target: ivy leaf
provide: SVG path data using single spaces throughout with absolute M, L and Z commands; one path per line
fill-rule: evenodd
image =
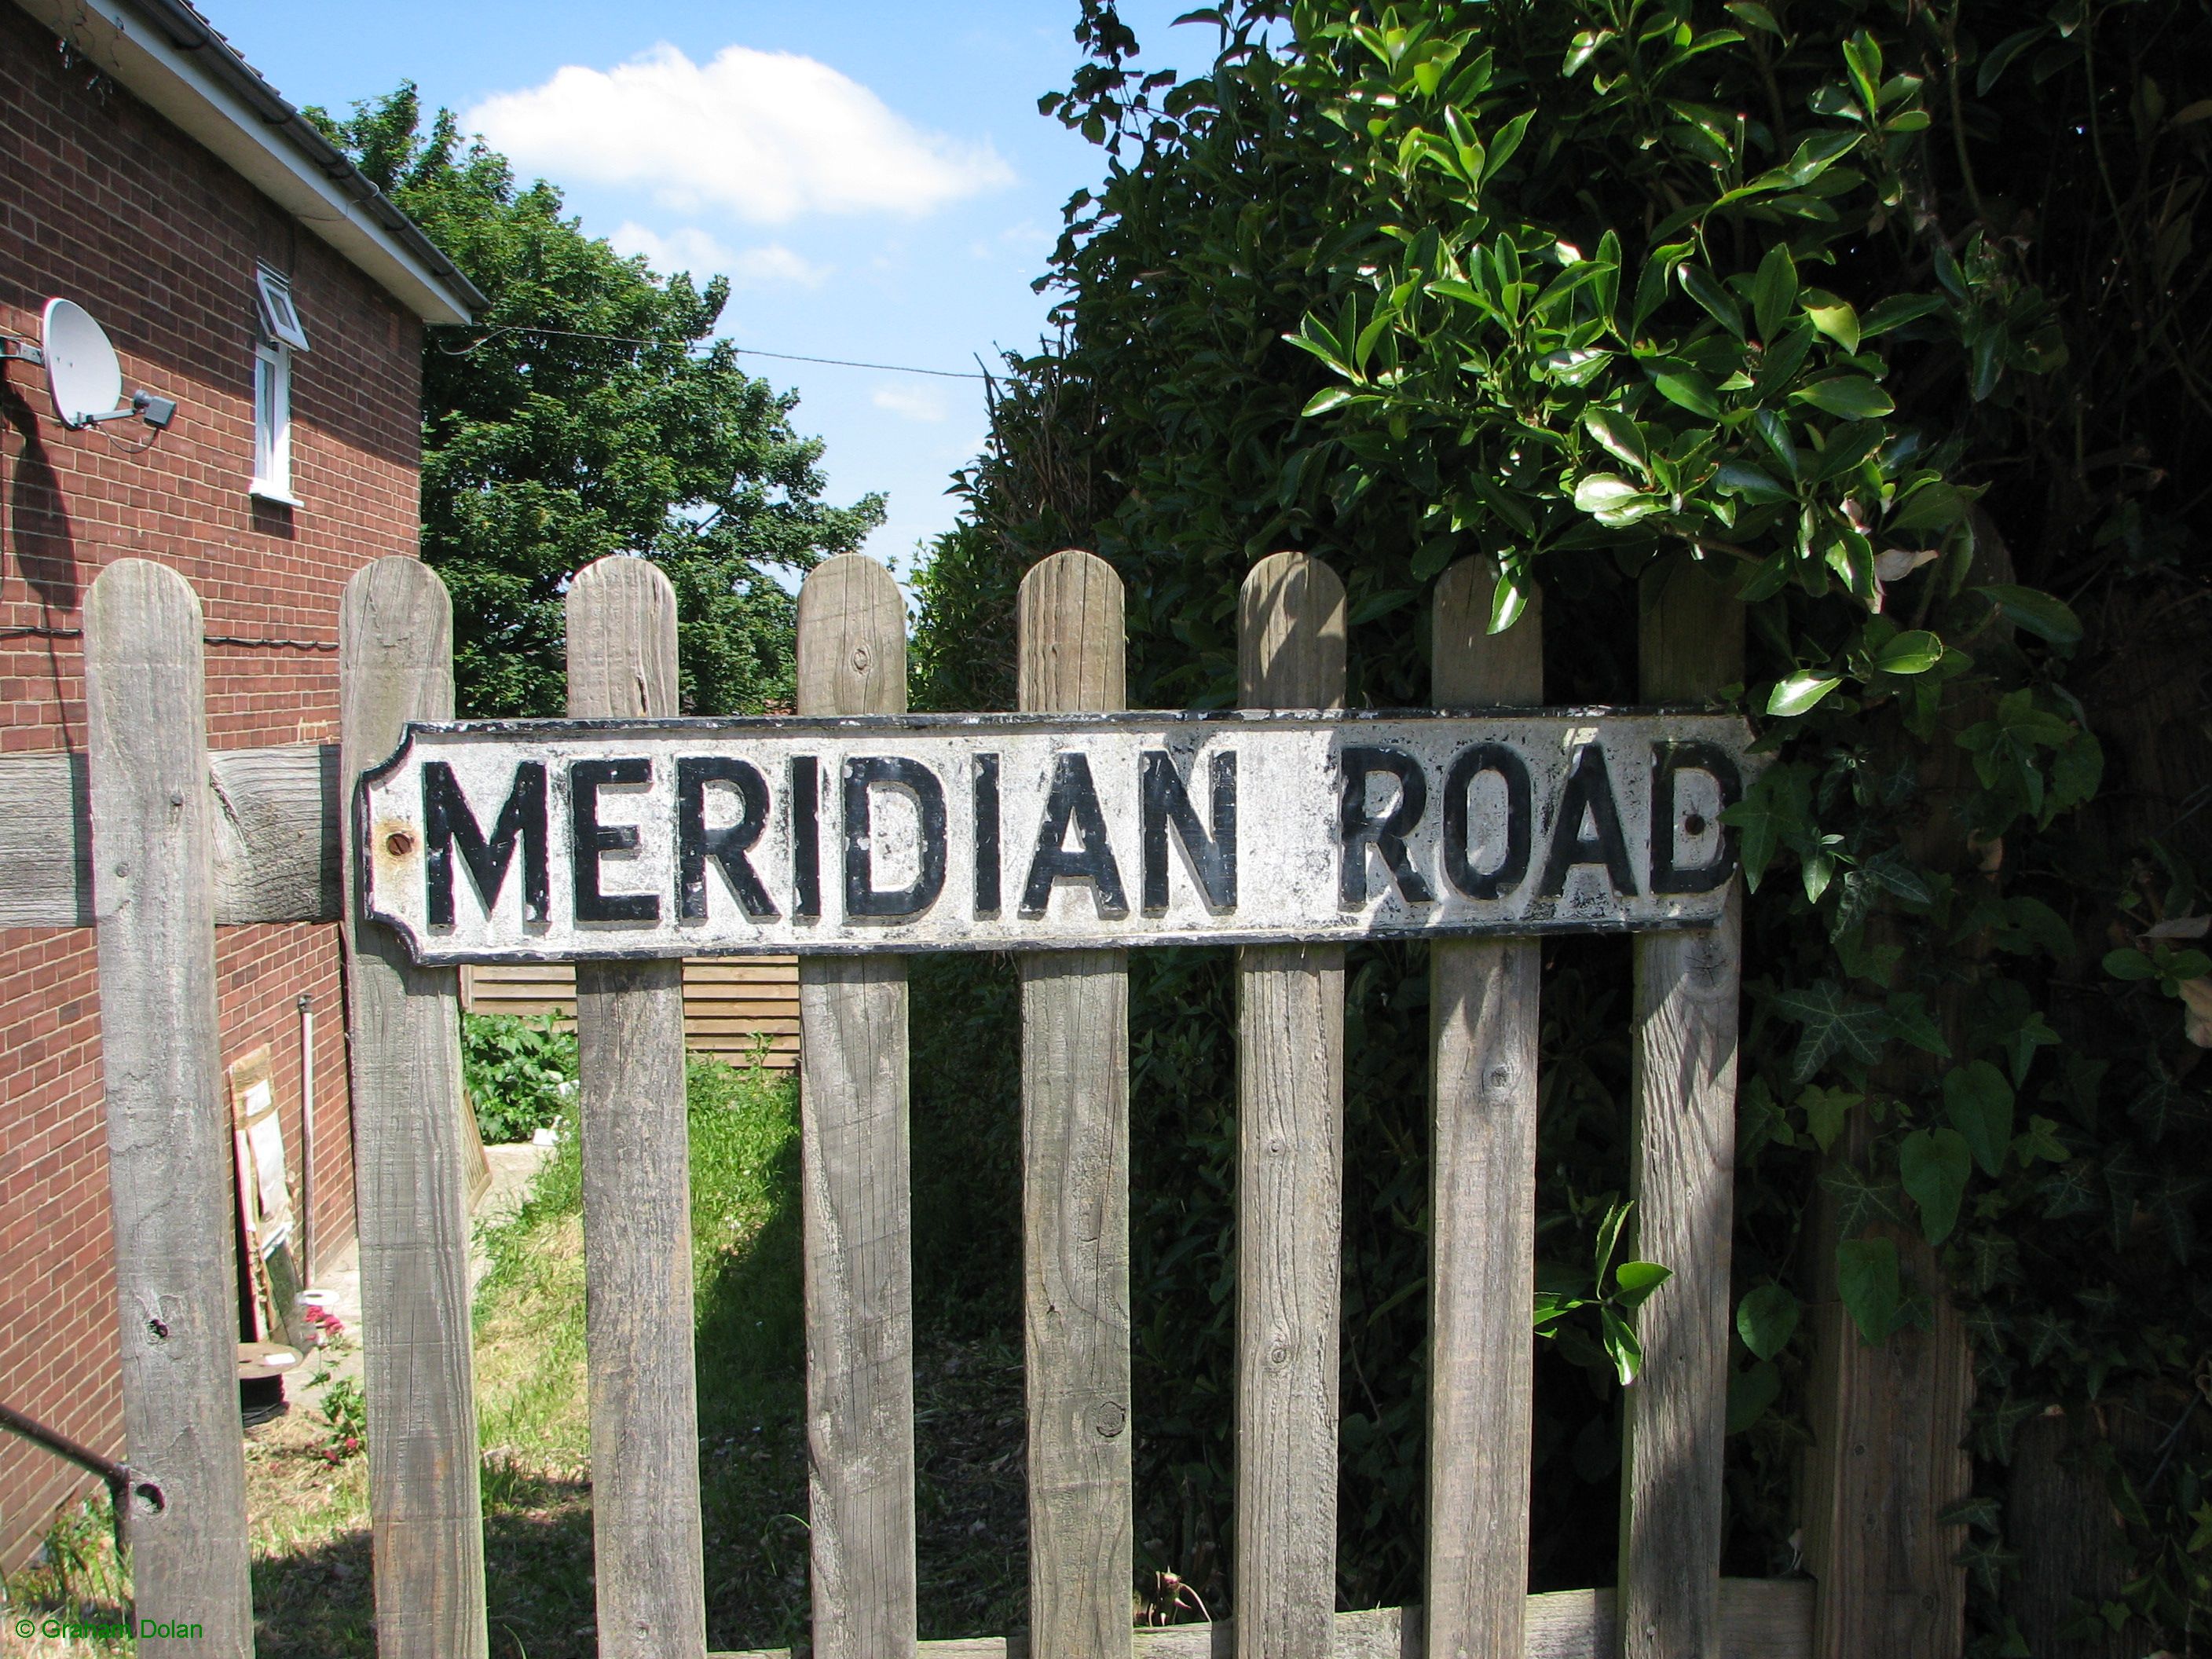
M 1903 1322 L 1903 1301 L 1896 1246 L 1888 1237 L 1847 1239 L 1837 1247 L 1836 1261 L 1838 1295 L 1866 1342 L 1875 1346 L 1886 1342 Z
M 1836 1054 L 1868 1065 L 1878 1060 L 1887 1021 L 1881 1008 L 1851 1000 L 1833 981 L 1825 979 L 1808 988 L 1780 993 L 1769 1004 L 1775 1012 L 1803 1028 L 1792 1066 L 1794 1081 L 1806 1082 L 1826 1059 Z
M 1811 811 L 1809 769 L 1799 763 L 1782 763 L 1769 768 L 1751 787 L 1742 801 L 1722 811 L 1723 823 L 1739 831 L 1739 857 L 1748 886 L 1755 892 L 1778 848 L 1797 841 L 1808 832 Z
M 1796 1103 L 1806 1114 L 1809 1132 L 1821 1152 L 1827 1153 L 1845 1127 L 1850 1109 L 1864 1102 L 1864 1095 L 1845 1089 L 1808 1087 L 1802 1092 Z
M 1770 1283 L 1749 1291 L 1740 1303 L 1735 1321 L 1737 1332 L 1750 1352 L 1760 1360 L 1771 1360 L 1785 1347 L 1800 1323 L 1802 1306 L 1793 1293 L 1779 1284 Z
M 2084 635 L 2081 624 L 2070 608 L 2054 597 L 2033 588 L 2011 585 L 1991 585 L 1976 587 L 1973 591 L 1991 600 L 2011 623 L 2055 645 L 2071 646 L 2079 642 Z
M 1809 711 L 1842 683 L 1839 676 L 1826 675 L 1813 670 L 1800 670 L 1778 683 L 1769 699 L 1765 712 L 1772 715 L 1792 718 Z
M 1934 1056 L 1948 1059 L 1951 1050 L 1933 1016 L 1928 1011 L 1922 994 L 1899 990 L 1890 994 L 1887 1000 L 1886 1012 L 1890 1034 Z
M 1918 1130 L 1907 1136 L 1899 1150 L 1901 1182 L 1919 1209 L 1923 1232 L 1930 1245 L 1940 1244 L 1954 1230 L 1971 1168 L 1971 1156 L 1965 1139 L 1954 1129 L 1940 1127 L 1933 1130 Z
M 1875 1181 L 1853 1165 L 1844 1164 L 1822 1171 L 1818 1184 L 1834 1199 L 1838 1222 L 1846 1233 L 1854 1233 L 1881 1221 L 1904 1226 L 1908 1221 L 1901 1186 L 1893 1181 Z
M 1999 1175 L 2011 1141 L 2015 1102 L 2014 1091 L 2001 1071 L 1986 1060 L 1976 1060 L 1947 1073 L 1942 1082 L 1948 1117 L 1964 1138 L 1976 1161 L 1989 1176 Z
M 1846 374 L 1816 381 L 1793 395 L 1796 398 L 1838 418 L 1855 421 L 1877 419 L 1894 412 L 1894 401 L 1871 380 L 1861 376 Z

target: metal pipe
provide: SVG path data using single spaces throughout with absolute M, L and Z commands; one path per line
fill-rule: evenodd
M 127 1547 L 129 1508 L 134 1494 L 156 1513 L 165 1507 L 165 1498 L 157 1483 L 139 1480 L 127 1465 L 105 1457 L 68 1437 L 5 1405 L 0 1403 L 0 1428 L 4 1428 L 101 1477 L 109 1488 L 115 1537 L 119 1554 Z
M 299 1275 L 303 1288 L 313 1285 L 313 1233 L 315 1082 L 314 1071 L 314 1019 L 312 994 L 301 994 L 295 1003 L 300 1015 L 301 1124 L 301 1182 Z

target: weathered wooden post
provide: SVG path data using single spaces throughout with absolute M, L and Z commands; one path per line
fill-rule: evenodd
M 1093 1659 L 1132 1652 L 1132 1550 L 1128 1208 L 1127 979 L 1124 951 L 1026 952 L 1022 956 L 1024 1255 L 1031 1652 Z M 1024 711 L 1115 710 L 1127 706 L 1121 581 L 1109 564 L 1088 552 L 1066 550 L 1032 566 L 1021 584 L 1018 605 L 1018 692 Z
M 134 1601 L 139 1617 L 198 1626 L 195 1651 L 249 1659 L 254 1644 L 236 1364 L 237 1311 L 229 1128 L 216 1010 L 210 788 L 205 735 L 201 606 L 182 575 L 153 562 L 124 558 L 100 572 L 86 597 L 84 636 L 94 906 L 127 1458 L 134 1477 L 129 1508 Z
M 451 601 L 437 575 L 415 558 L 390 556 L 362 568 L 347 584 L 340 615 L 341 778 L 346 818 L 344 939 L 363 1321 L 378 1650 L 383 1659 L 483 1659 L 487 1652 L 478 1452 L 468 1283 L 468 1232 L 461 1149 L 458 978 L 454 968 L 418 966 L 392 930 L 367 918 L 359 888 L 368 860 L 415 859 L 414 830 L 360 822 L 350 810 L 357 779 L 398 749 L 409 721 L 451 719 L 453 701 Z
M 912 1653 L 918 1629 L 913 1407 L 907 970 L 903 958 L 889 955 L 800 957 L 802 1170 L 814 1652 L 823 1659 L 882 1659 Z M 889 571 L 862 555 L 828 559 L 808 575 L 799 599 L 796 710 L 801 716 L 899 713 L 906 708 L 904 605 Z M 843 870 L 842 848 L 809 844 L 817 884 Z M 818 817 L 822 781 L 810 769 L 791 787 L 812 797 L 799 808 L 811 829 Z
M 1328 1659 L 1334 1647 L 1343 1126 L 1343 946 L 1285 943 L 1244 947 L 1239 954 L 1237 1483 L 1234 1593 L 1237 1659 Z M 1340 708 L 1345 702 L 1346 632 L 1344 587 L 1334 571 L 1311 555 L 1284 551 L 1258 562 L 1243 582 L 1239 611 L 1239 702 L 1249 708 Z
M 1710 928 L 1640 933 L 1636 939 L 1631 1175 L 1637 1254 L 1673 1271 L 1638 1315 L 1644 1365 L 1626 1397 L 1620 1542 L 1620 1630 L 1624 1659 L 1720 1659 L 1723 1439 L 1726 1425 L 1741 920 L 1741 880 L 1731 879 L 1726 912 Z M 1647 571 L 1641 592 L 1640 692 L 1647 703 L 1704 705 L 1744 674 L 1742 606 L 1688 557 L 1676 557 Z M 1654 859 L 1664 837 L 1684 825 L 1652 824 Z
M 604 1659 L 701 1659 L 706 1643 L 681 959 L 576 963 L 595 1584 L 599 1651 Z M 617 555 L 578 572 L 566 599 L 568 714 L 574 718 L 665 717 L 678 712 L 676 600 L 665 574 L 645 560 Z
M 1537 1059 L 1540 948 L 1535 939 L 1438 939 L 1431 945 L 1431 1307 L 1425 1651 L 1431 1659 L 1472 1659 L 1521 1652 L 1527 1595 L 1533 1416 Z M 1485 557 L 1455 563 L 1437 586 L 1432 615 L 1432 700 L 1441 711 L 1540 705 L 1542 698 L 1541 599 L 1537 594 L 1510 629 L 1488 633 L 1498 566 Z

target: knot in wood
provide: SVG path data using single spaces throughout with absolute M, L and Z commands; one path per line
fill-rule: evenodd
M 1095 1433 L 1102 1438 L 1111 1439 L 1121 1434 L 1127 1422 L 1127 1408 L 1119 1400 L 1105 1400 L 1095 1404 L 1090 1414 L 1091 1426 Z
M 854 647 L 851 655 L 851 661 L 854 671 L 859 673 L 866 673 L 873 659 L 866 644 L 858 644 Z
M 1488 1085 L 1492 1091 L 1503 1091 L 1508 1088 L 1511 1081 L 1511 1073 L 1505 1066 L 1492 1066 L 1487 1076 Z
M 1269 1137 L 1266 1144 L 1266 1152 L 1271 1158 L 1279 1158 L 1286 1155 L 1288 1149 L 1287 1141 L 1284 1137 L 1278 1135 Z
M 1287 1364 L 1291 1356 L 1291 1346 L 1287 1338 L 1279 1335 L 1271 1342 L 1267 1353 L 1267 1362 L 1272 1366 L 1279 1368 Z

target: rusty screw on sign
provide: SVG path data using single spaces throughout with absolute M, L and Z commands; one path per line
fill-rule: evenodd
M 387 836 L 386 844 L 387 853 L 395 857 L 404 857 L 413 851 L 414 842 L 410 835 L 404 830 L 395 830 Z

